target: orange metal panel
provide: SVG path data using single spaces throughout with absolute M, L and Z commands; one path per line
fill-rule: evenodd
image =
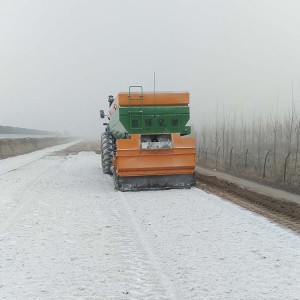
M 132 134 L 130 139 L 117 139 L 116 142 L 117 150 L 136 150 L 140 149 L 141 134 Z
M 161 170 L 145 170 L 139 171 L 141 170 L 135 171 L 120 171 L 118 172 L 118 176 L 122 177 L 135 176 L 146 176 L 163 175 L 167 175 L 186 174 L 192 174 L 196 171 L 195 170 L 187 169 L 178 170 L 174 169 L 174 170 L 165 171 Z
M 142 156 L 130 156 L 119 158 L 117 158 L 118 162 L 118 169 L 126 171 L 133 170 L 131 171 L 138 170 L 153 170 L 154 167 L 157 170 L 171 170 L 175 168 L 177 169 L 194 168 L 194 153 L 189 153 L 191 154 L 179 155 L 175 154 L 171 154 L 167 156 L 159 156 L 161 155 L 149 156 L 144 155 Z
M 195 149 L 195 137 L 187 136 L 181 136 L 180 133 L 173 133 L 172 135 L 172 139 L 173 147 L 176 148 L 191 148 Z
M 189 104 L 189 92 L 157 92 L 155 93 L 151 92 L 147 92 L 143 93 L 141 102 L 141 93 L 131 93 L 131 102 L 129 97 L 129 93 L 122 92 L 118 94 L 116 106 L 138 106 L 142 105 L 147 106 L 163 106 L 176 105 L 180 106 Z
M 154 149 L 152 150 L 140 148 L 140 141 L 141 135 L 137 134 L 135 135 L 131 135 L 131 139 L 121 139 L 117 140 L 117 149 L 115 161 L 116 172 L 120 176 L 132 176 L 155 175 L 184 174 L 192 174 L 195 170 L 195 139 L 192 137 L 181 137 L 180 134 L 172 134 L 173 149 Z

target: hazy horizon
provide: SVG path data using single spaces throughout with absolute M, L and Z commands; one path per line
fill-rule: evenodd
M 300 21 L 299 16 L 300 2 L 275 0 L 250 1 L 182 0 L 149 1 L 127 0 L 98 1 L 66 0 L 0 0 L 0 125 L 21 127 L 53 131 L 68 131 L 75 135 L 98 136 L 103 129 L 98 110 L 107 108 L 107 95 L 115 95 L 120 91 L 127 91 L 129 85 L 142 85 L 147 92 L 153 90 L 153 73 L 156 72 L 156 90 L 167 91 L 189 91 L 191 96 L 191 115 L 193 124 L 205 118 L 215 120 L 216 107 L 242 115 L 264 114 L 275 111 L 278 103 L 278 111 L 283 114 L 290 108 L 292 101 L 292 85 L 294 103 L 299 110 L 300 104 Z

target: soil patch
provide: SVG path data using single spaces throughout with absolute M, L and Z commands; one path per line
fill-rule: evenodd
M 88 151 L 92 151 L 96 153 L 96 154 L 100 154 L 100 145 L 99 141 L 93 140 L 84 140 L 86 141 L 81 141 L 67 148 L 53 153 L 52 155 L 57 156 L 77 155 L 79 152 Z
M 222 173 L 237 177 L 254 182 L 260 184 L 270 187 L 271 187 L 283 190 L 287 192 L 293 193 L 299 195 L 300 195 L 300 186 L 293 185 L 288 183 L 283 183 L 282 181 L 273 179 L 267 178 L 258 177 L 258 176 L 254 174 L 252 175 L 248 173 L 249 174 L 238 173 L 227 171 L 222 170 L 220 169 L 216 169 L 209 167 L 206 166 L 207 169 L 216 171 Z M 200 165 L 197 166 L 201 167 Z

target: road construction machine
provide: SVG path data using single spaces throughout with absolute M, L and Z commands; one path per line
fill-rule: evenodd
M 101 118 L 107 117 L 110 122 L 102 123 L 107 127 L 101 137 L 101 151 L 102 169 L 104 173 L 113 175 L 116 189 L 122 191 L 146 190 L 180 188 L 189 188 L 195 185 L 195 138 L 190 136 L 191 127 L 187 125 L 190 117 L 189 108 L 189 92 L 143 92 L 142 86 L 130 86 L 128 92 L 120 92 L 116 97 L 108 96 L 109 108 L 107 116 L 102 109 L 100 113 Z

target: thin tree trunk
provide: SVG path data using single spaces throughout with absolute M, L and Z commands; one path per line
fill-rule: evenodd
M 300 136 L 300 119 L 299 121 L 296 128 L 296 154 L 294 168 L 294 173 L 295 175 L 297 170 L 298 154 L 299 150 Z

